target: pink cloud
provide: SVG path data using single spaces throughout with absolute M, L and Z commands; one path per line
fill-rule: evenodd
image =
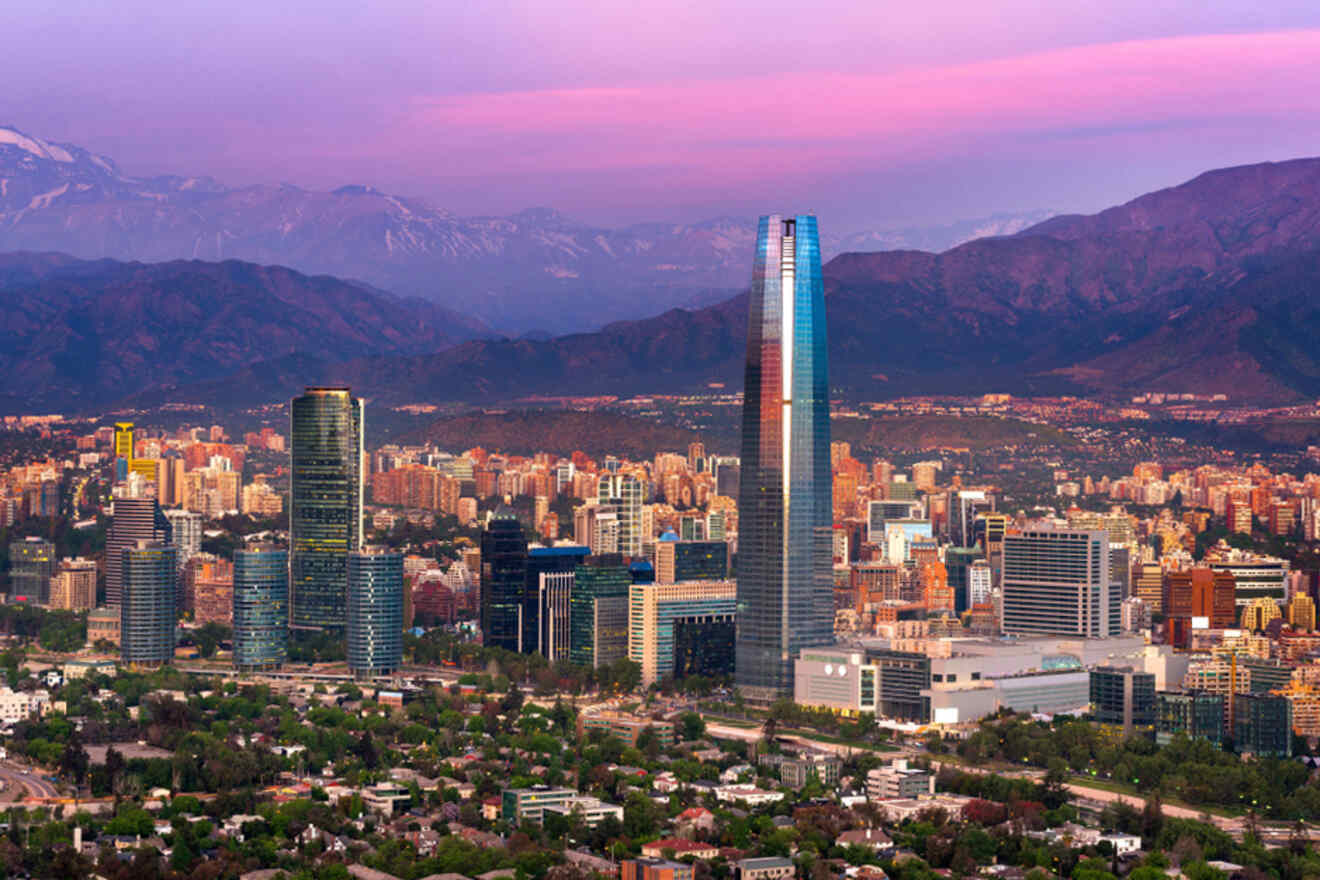
M 402 141 L 425 141 L 442 149 L 453 175 L 662 168 L 681 177 L 716 174 L 740 178 L 799 169 L 901 161 L 921 150 L 937 155 L 964 150 L 970 142 L 1148 125 L 1192 127 L 1239 118 L 1316 121 L 1315 95 L 1320 89 L 1320 30 L 1260 34 L 1195 36 L 1084 46 L 958 66 L 915 68 L 882 74 L 804 72 L 695 82 L 659 82 L 638 86 L 526 91 L 414 99 L 396 128 L 378 141 L 382 150 L 396 150 Z

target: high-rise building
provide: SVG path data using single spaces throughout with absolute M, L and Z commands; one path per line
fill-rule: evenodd
M 1139 564 L 1134 566 L 1132 575 L 1133 595 L 1143 601 L 1152 613 L 1163 613 L 1163 573 L 1159 563 L 1152 562 Z
M 1035 529 L 1005 535 L 1002 584 L 1004 632 L 1027 634 L 1067 634 L 1093 638 L 1117 635 L 1121 627 L 1121 599 L 1110 575 L 1110 557 L 1107 532 L 1100 530 L 1061 530 Z
M 576 567 L 570 603 L 570 661 L 576 665 L 590 667 L 605 666 L 628 655 L 628 604 L 629 588 L 633 580 L 621 553 L 607 556 L 590 556 Z
M 348 668 L 357 677 L 367 677 L 392 674 L 402 664 L 403 603 L 403 554 L 373 549 L 352 553 L 348 557 L 347 629 L 346 635 Z
M 141 540 L 134 547 L 124 547 L 120 552 L 122 579 L 122 593 L 120 599 L 120 644 L 122 661 L 132 666 L 157 666 L 171 662 L 174 653 L 177 611 L 177 555 L 174 546 L 158 541 Z
M 51 580 L 56 570 L 56 555 L 54 543 L 37 537 L 28 537 L 21 540 L 11 541 L 9 545 L 10 575 L 10 601 L 21 601 L 33 604 L 46 605 L 50 603 Z
M 297 629 L 341 628 L 345 626 L 348 579 L 348 555 L 361 549 L 362 534 L 363 456 L 363 404 L 345 387 L 308 387 L 303 395 L 291 401 L 290 605 L 290 627 Z
M 612 541 L 608 538 L 601 539 L 601 546 L 592 545 L 593 553 L 621 553 L 627 556 L 640 556 L 642 551 L 641 514 L 643 498 L 643 487 L 640 480 L 630 474 L 608 473 L 601 476 L 598 485 L 598 521 L 613 514 L 617 528 Z
M 977 602 L 972 601 L 969 580 L 971 566 L 978 560 L 983 560 L 984 554 L 979 547 L 951 547 L 946 550 L 944 562 L 947 574 L 947 585 L 953 590 L 955 614 L 960 615 Z M 988 567 L 985 573 L 988 577 Z M 986 593 L 988 597 L 988 587 Z
M 1296 593 L 1288 604 L 1288 622 L 1295 630 L 1312 631 L 1316 629 L 1316 608 L 1314 600 L 1309 596 L 1303 593 Z
M 1135 735 L 1153 736 L 1156 722 L 1155 687 L 1155 675 L 1126 668 L 1103 666 L 1092 669 L 1090 673 L 1090 699 L 1095 719 L 1098 723 L 1114 728 L 1125 738 Z
M 722 644 L 731 647 L 735 620 L 736 587 L 731 581 L 699 581 L 676 584 L 634 584 L 630 587 L 628 619 L 628 646 L 630 658 L 641 666 L 643 686 L 647 686 L 667 676 L 676 674 L 676 650 L 695 650 L 698 645 L 707 652 L 720 652 Z M 703 663 L 707 661 L 690 658 L 689 663 Z
M 276 668 L 283 664 L 287 655 L 288 595 L 288 551 L 267 545 L 236 551 L 234 555 L 233 586 L 233 614 L 234 664 L 240 671 L 249 671 Z
M 143 541 L 173 544 L 173 530 L 155 498 L 146 497 L 133 498 L 116 497 L 113 503 L 113 513 L 106 540 L 106 601 L 108 605 L 120 605 L 122 597 L 122 553 L 125 548 L 135 547 Z
M 995 497 L 984 490 L 963 489 L 950 491 L 948 501 L 948 528 L 950 540 L 958 547 L 971 547 L 974 541 L 974 522 L 978 512 L 995 512 Z
M 833 643 L 832 562 L 832 496 L 826 320 L 816 217 L 805 215 L 789 218 L 773 215 L 760 218 L 749 301 L 748 341 L 744 391 L 739 518 L 736 664 L 738 685 L 746 698 L 763 703 L 793 694 L 793 660 L 802 649 Z
M 114 426 L 113 445 L 113 458 L 127 461 L 134 458 L 134 445 L 133 436 L 134 422 L 116 422 Z
M 203 526 L 203 520 L 200 514 L 192 511 L 180 509 L 171 509 L 163 511 L 172 528 L 172 542 L 177 549 L 181 570 L 193 556 L 200 552 Z
M 569 651 L 570 616 L 570 596 L 573 589 L 575 569 L 591 554 L 589 547 L 576 545 L 559 545 L 550 547 L 534 546 L 527 550 L 527 570 L 525 586 L 522 594 L 521 617 L 522 624 L 521 650 L 525 652 L 537 652 L 553 660 L 566 657 Z
M 721 580 L 728 577 L 728 545 L 723 541 L 683 541 L 671 532 L 666 532 L 655 545 L 656 582 L 665 584 L 696 580 Z
M 50 595 L 50 608 L 77 611 L 93 609 L 96 604 L 97 566 L 94 560 L 79 558 L 61 560 L 57 571 L 51 580 Z
M 523 652 L 523 606 L 527 582 L 528 550 L 522 527 L 515 513 L 507 507 L 501 507 L 492 516 L 481 536 L 480 576 L 481 627 L 484 646 Z
M 1164 596 L 1162 604 L 1166 620 L 1166 643 L 1179 648 L 1188 647 L 1193 629 L 1225 629 L 1234 627 L 1237 622 L 1235 599 L 1235 580 L 1231 572 L 1201 567 L 1164 573 Z
M 1226 698 L 1225 694 L 1202 691 L 1161 691 L 1156 693 L 1156 740 L 1161 745 L 1166 745 L 1179 735 L 1205 739 L 1217 745 L 1225 738 Z

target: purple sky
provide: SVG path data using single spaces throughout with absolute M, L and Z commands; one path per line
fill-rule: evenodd
M 287 181 L 316 188 L 359 182 L 422 198 L 460 214 L 505 213 L 542 203 L 589 221 L 691 220 L 780 209 L 817 211 L 836 231 L 945 222 L 1015 209 L 1094 210 L 1213 167 L 1320 153 L 1320 8 L 1311 0 L 932 0 L 907 3 L 854 0 L 482 0 L 275 1 L 8 0 L 0 65 L 0 121 L 51 140 L 75 142 L 109 155 L 129 172 L 209 173 L 230 184 Z

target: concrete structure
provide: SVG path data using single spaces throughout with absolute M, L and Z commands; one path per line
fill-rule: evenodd
M 97 579 L 98 571 L 95 561 L 81 558 L 61 560 L 58 568 L 51 581 L 49 606 L 54 609 L 77 611 L 90 610 L 96 606 Z
M 899 798 L 913 798 L 935 793 L 935 776 L 929 771 L 909 766 L 905 759 L 898 759 L 888 765 L 870 770 L 866 778 L 866 791 L 868 800 L 875 801 Z
M 1003 628 L 1005 632 L 1025 634 L 1068 634 L 1094 638 L 1119 634 L 1121 624 L 1120 607 L 1122 596 L 1111 577 L 1108 533 L 1100 530 L 1069 530 L 1034 528 L 1007 534 L 1004 540 L 1003 593 Z

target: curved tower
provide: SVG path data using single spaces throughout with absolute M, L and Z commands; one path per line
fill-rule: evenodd
M 833 643 L 831 532 L 832 528 L 829 402 L 825 307 L 816 217 L 809 215 L 790 217 L 773 215 L 760 218 L 749 303 L 748 343 L 744 391 L 737 580 L 736 682 L 746 699 L 766 703 L 793 693 L 793 661 L 800 649 Z

